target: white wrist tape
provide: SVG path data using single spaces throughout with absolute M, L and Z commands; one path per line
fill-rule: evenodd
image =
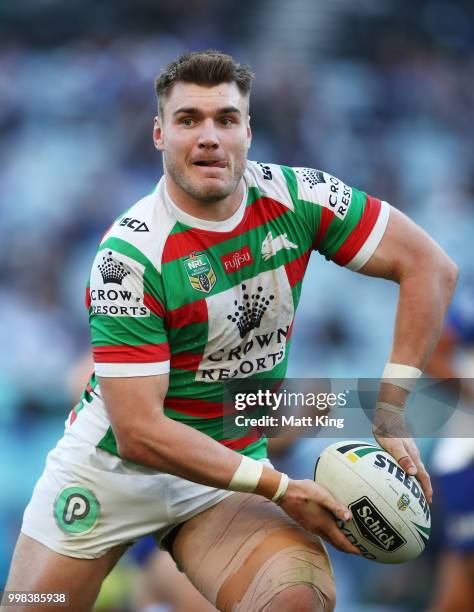
M 389 404 L 385 402 L 377 402 L 376 405 L 376 409 L 379 410 L 383 410 L 387 412 L 390 412 L 395 414 L 400 415 L 404 414 L 404 408 L 402 407 L 398 407 L 391 404 Z
M 415 384 L 417 379 L 421 376 L 422 371 L 416 367 L 402 364 L 391 363 L 387 363 L 382 376 L 382 382 L 386 382 L 404 389 L 409 392 L 411 391 Z
M 287 474 L 283 473 L 282 472 L 280 482 L 277 490 L 275 494 L 272 499 L 273 502 L 278 502 L 284 495 L 285 494 L 288 487 L 289 482 L 289 478 Z
M 250 493 L 254 492 L 259 482 L 263 469 L 263 464 L 260 462 L 245 456 L 242 456 L 242 460 L 234 474 L 228 486 L 228 490 Z

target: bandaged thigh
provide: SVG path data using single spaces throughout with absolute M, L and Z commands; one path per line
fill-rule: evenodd
M 300 539 L 300 534 L 283 529 L 273 533 L 256 547 L 243 563 L 229 563 L 229 577 L 221 584 L 215 587 L 219 589 L 215 602 L 217 608 L 226 612 L 259 612 L 267 609 L 277 594 L 290 587 L 297 586 L 305 586 L 312 589 L 320 603 L 319 609 L 332 609 L 330 603 L 333 598 L 334 586 L 331 566 L 325 550 L 320 542 Z
M 323 601 L 326 596 L 330 599 L 334 590 L 331 566 L 325 550 L 319 538 L 303 530 L 274 504 L 258 496 L 237 494 L 220 503 L 202 520 L 198 519 L 193 529 L 188 530 L 186 543 L 182 550 L 183 566 L 188 576 L 195 585 L 218 609 L 227 611 L 249 611 L 256 612 L 264 609 L 279 592 L 291 586 L 306 585 L 313 589 Z
M 235 612 L 256 611 L 266 611 L 277 594 L 290 587 L 299 586 L 306 586 L 312 589 L 319 604 L 318 609 L 331 611 L 334 587 L 332 575 L 321 568 L 321 555 L 315 552 L 299 546 L 294 546 L 283 550 L 269 558 L 260 569 L 247 589 L 239 604 L 233 608 Z

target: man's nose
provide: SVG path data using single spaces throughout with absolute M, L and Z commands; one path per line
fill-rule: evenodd
M 219 145 L 219 141 L 215 127 L 214 123 L 210 118 L 202 122 L 199 136 L 198 145 L 201 148 L 217 148 Z

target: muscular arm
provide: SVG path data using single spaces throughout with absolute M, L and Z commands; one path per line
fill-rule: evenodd
M 460 376 L 454 363 L 454 358 L 457 341 L 455 332 L 448 327 L 445 327 L 437 345 L 434 350 L 426 367 L 426 373 L 433 377 L 441 379 L 456 378 Z
M 390 362 L 413 366 L 424 369 L 440 335 L 444 319 L 457 279 L 457 267 L 438 245 L 423 231 L 398 210 L 391 209 L 388 226 L 380 244 L 372 257 L 360 271 L 365 274 L 395 280 L 400 286 L 399 297 Z M 417 475 L 427 498 L 431 503 L 432 495 L 430 479 L 421 461 L 419 453 L 405 425 L 403 414 L 397 416 L 390 412 L 376 410 L 374 434 L 379 442 L 411 475 Z M 407 391 L 396 385 L 381 383 L 379 401 L 400 408 L 405 406 Z
M 440 335 L 444 319 L 457 279 L 457 267 L 441 248 L 420 228 L 397 209 L 391 208 L 388 226 L 380 244 L 371 258 L 359 272 L 369 275 L 386 278 L 397 282 L 400 286 L 399 299 L 390 361 L 414 366 L 423 369 Z
M 100 377 L 99 381 L 102 394 L 122 458 L 205 485 L 227 489 L 242 460 L 241 456 L 191 427 L 168 418 L 163 411 L 163 403 L 168 387 L 168 375 L 146 377 L 116 378 Z M 333 498 L 325 488 L 312 481 L 291 480 L 281 503 L 282 509 L 305 528 L 324 537 L 341 550 L 358 554 L 358 550 L 337 528 L 334 517 L 347 520 L 350 514 L 345 506 Z M 254 493 L 272 499 L 279 486 L 281 474 L 269 466 L 265 466 Z
M 227 488 L 241 460 L 240 455 L 191 427 L 168 418 L 163 411 L 163 403 L 168 387 L 168 375 L 122 378 L 108 378 L 100 377 L 100 389 L 109 415 L 120 453 L 123 458 L 145 466 L 203 484 L 220 488 Z M 267 467 L 262 476 L 258 492 L 271 498 L 277 489 L 279 481 L 279 473 Z

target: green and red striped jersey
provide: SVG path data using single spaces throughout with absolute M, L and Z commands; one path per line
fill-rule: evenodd
M 232 439 L 225 439 L 222 427 L 224 383 L 235 378 L 284 379 L 293 322 L 309 257 L 313 250 L 340 265 L 356 270 L 365 264 L 376 248 L 385 230 L 389 214 L 389 205 L 349 186 L 325 172 L 306 168 L 294 168 L 248 161 L 244 176 L 246 192 L 241 205 L 232 217 L 222 222 L 207 221 L 191 217 L 170 200 L 163 177 L 153 193 L 142 199 L 116 220 L 104 236 L 93 264 L 86 299 L 89 310 L 95 372 L 81 401 L 72 412 L 69 423 L 90 441 L 111 452 L 119 454 L 95 376 L 124 377 L 169 374 L 169 388 L 164 405 L 166 415 L 193 427 L 235 450 L 258 459 L 266 454 L 266 441 L 251 433 Z

